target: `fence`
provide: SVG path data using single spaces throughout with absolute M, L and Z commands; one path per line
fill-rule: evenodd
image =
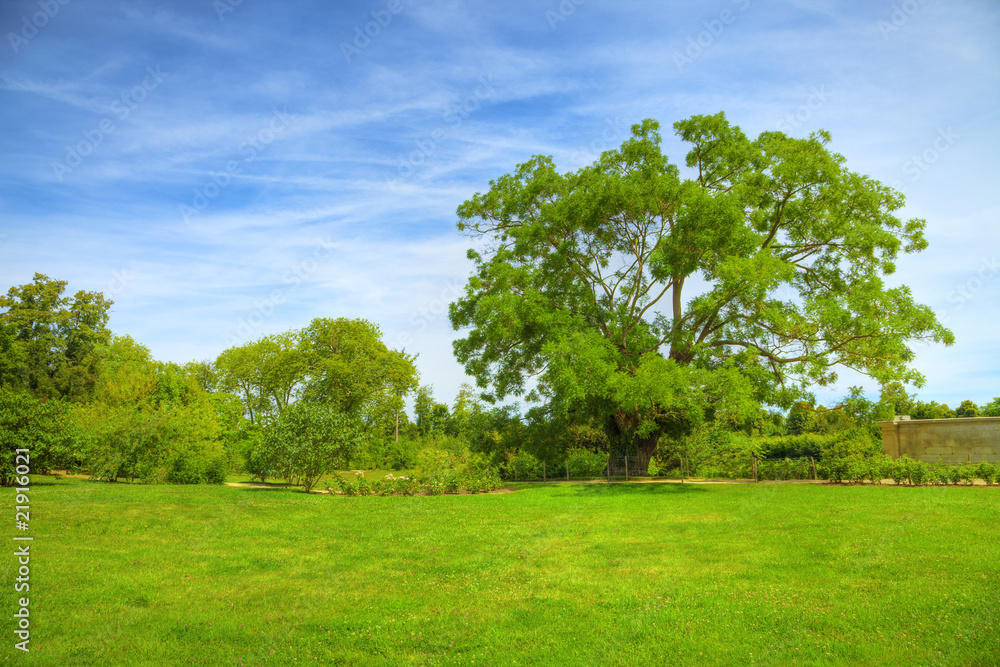
M 753 481 L 757 482 L 763 479 L 771 479 L 775 481 L 797 479 L 819 479 L 817 469 L 815 457 L 783 458 L 765 458 L 752 455 L 751 468 Z
M 686 457 L 679 457 L 676 468 L 670 468 L 671 475 L 661 475 L 655 464 L 635 455 L 613 454 L 608 458 L 601 457 L 600 465 L 592 463 L 589 469 L 578 461 L 568 460 L 555 465 L 544 461 L 529 461 L 515 459 L 507 466 L 506 477 L 512 481 L 560 481 L 604 479 L 608 481 L 641 478 L 680 478 L 682 482 L 691 477 L 691 461 Z M 743 470 L 739 475 L 729 471 L 719 476 L 730 478 L 751 479 L 756 482 L 763 480 L 792 480 L 819 479 L 816 457 L 769 458 L 750 455 L 749 461 L 739 466 Z

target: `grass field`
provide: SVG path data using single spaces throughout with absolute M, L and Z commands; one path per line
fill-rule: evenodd
M 1000 665 L 1000 489 L 860 487 L 815 485 L 521 484 L 515 493 L 427 497 L 337 497 L 280 489 L 124 485 L 35 476 L 31 494 L 31 654 L 13 650 L 15 560 L 10 539 L 2 565 L 6 646 L 0 651 L 5 663 L 47 665 L 654 665 Z M 13 489 L 0 491 L 13 514 Z

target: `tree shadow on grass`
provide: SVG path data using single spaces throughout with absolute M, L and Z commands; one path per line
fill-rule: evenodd
M 674 495 L 696 493 L 705 493 L 711 491 L 702 485 L 675 483 L 648 483 L 614 482 L 612 483 L 598 483 L 571 485 L 563 486 L 563 493 L 557 495 L 597 497 L 632 496 Z

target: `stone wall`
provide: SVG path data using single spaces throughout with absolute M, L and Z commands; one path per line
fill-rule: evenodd
M 986 417 L 942 419 L 912 420 L 908 417 L 897 416 L 893 421 L 878 422 L 882 431 L 884 452 L 893 458 L 904 456 L 930 463 L 941 461 L 952 464 L 958 463 L 987 461 L 1000 464 L 1000 417 Z

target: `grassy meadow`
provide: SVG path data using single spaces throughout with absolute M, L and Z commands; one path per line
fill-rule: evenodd
M 429 497 L 345 497 L 302 493 L 294 489 L 215 486 L 138 486 L 36 476 L 31 489 L 31 653 L 15 652 L 10 630 L 1 654 L 4 663 L 47 665 L 694 665 L 1000 665 L 1000 490 L 981 487 L 924 488 L 777 484 L 746 485 L 557 483 L 512 485 L 513 493 Z M 10 538 L 2 563 L 4 611 L 15 611 L 15 561 Z M 0 490 L 12 511 L 14 490 Z

